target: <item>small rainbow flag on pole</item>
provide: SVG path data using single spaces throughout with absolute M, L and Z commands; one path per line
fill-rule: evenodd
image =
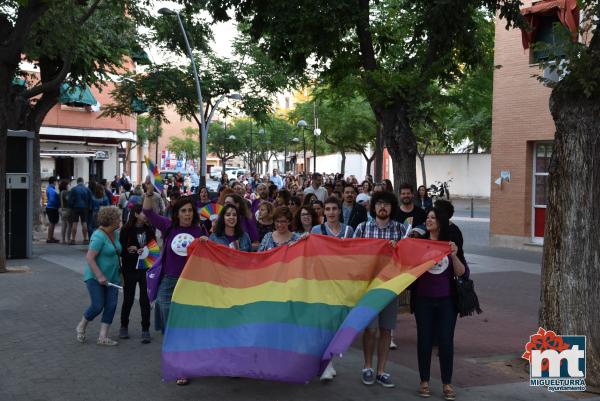
M 151 176 L 151 181 L 159 193 L 163 193 L 162 192 L 164 188 L 164 184 L 162 178 L 156 165 L 146 156 L 145 157 L 145 162 L 147 166 L 149 173 L 150 178 Z
M 422 274 L 451 252 L 448 243 L 428 240 L 402 239 L 394 249 L 385 239 L 340 239 L 318 235 L 311 236 L 291 246 L 282 246 L 266 252 L 250 253 L 238 251 L 210 242 L 195 241 L 188 249 L 189 258 L 174 290 L 162 351 L 162 377 L 168 381 L 181 377 L 218 376 L 236 376 L 299 383 L 308 382 L 322 371 L 333 356 L 345 352 L 356 337 L 380 311 Z

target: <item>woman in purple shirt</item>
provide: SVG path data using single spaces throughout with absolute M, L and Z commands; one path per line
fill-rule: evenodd
M 414 295 L 414 311 L 417 327 L 417 339 L 418 363 L 421 383 L 418 394 L 423 397 L 431 396 L 429 386 L 432 349 L 434 337 L 438 339 L 440 365 L 443 387 L 443 395 L 446 400 L 454 400 L 456 396 L 451 383 L 453 366 L 453 342 L 457 313 L 454 294 L 454 276 L 468 278 L 469 271 L 466 261 L 457 256 L 458 246 L 450 241 L 451 253 L 417 279 L 413 287 Z M 426 222 L 427 236 L 430 240 L 443 241 L 449 241 L 449 218 L 437 208 L 433 208 L 428 212 Z
M 185 197 L 178 199 L 172 207 L 172 215 L 171 219 L 156 214 L 152 209 L 152 196 L 159 196 L 154 192 L 153 187 L 149 185 L 143 201 L 143 212 L 152 226 L 160 230 L 163 241 L 161 258 L 162 264 L 161 276 L 156 299 L 161 322 L 160 326 L 163 333 L 168 318 L 173 291 L 181 274 L 187 259 L 187 247 L 197 238 L 208 235 L 203 226 L 199 225 L 199 217 L 192 197 Z M 176 383 L 182 385 L 188 383 L 187 379 L 178 379 Z

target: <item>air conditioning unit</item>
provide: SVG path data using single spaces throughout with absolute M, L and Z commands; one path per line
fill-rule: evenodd
M 543 73 L 544 85 L 548 86 L 554 83 L 556 83 L 563 79 L 569 72 L 567 68 L 568 62 L 569 61 L 562 59 L 559 64 L 556 68 L 556 61 L 550 61 L 548 67 L 544 68 Z
M 108 160 L 110 157 L 109 151 L 99 150 L 95 152 L 94 159 L 97 160 Z

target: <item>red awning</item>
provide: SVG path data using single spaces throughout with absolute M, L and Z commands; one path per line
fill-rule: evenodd
M 528 49 L 533 41 L 534 43 L 536 29 L 538 29 L 540 17 L 557 15 L 561 23 L 569 29 L 572 34 L 573 40 L 576 41 L 578 37 L 579 13 L 579 9 L 577 4 L 577 0 L 543 0 L 528 8 L 522 9 L 521 13 L 530 25 L 532 31 L 522 30 L 522 43 L 524 49 Z

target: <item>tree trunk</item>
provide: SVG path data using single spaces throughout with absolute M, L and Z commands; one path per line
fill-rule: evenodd
M 481 129 L 475 129 L 475 131 L 473 137 L 472 152 L 473 154 L 477 154 L 479 153 L 480 141 L 480 135 L 482 135 Z
M 427 189 L 426 169 L 425 168 L 425 154 L 421 155 L 422 154 L 417 153 L 418 158 L 419 158 L 422 176 L 423 184 Z
M 415 160 L 417 152 L 417 143 L 409 123 L 404 106 L 401 103 L 397 102 L 384 107 L 379 108 L 376 113 L 376 117 L 383 131 L 383 135 L 387 148 L 392 160 L 394 178 L 393 182 L 396 193 L 401 184 L 406 183 L 410 184 L 416 188 L 416 165 Z
M 550 108 L 556 127 L 554 147 L 550 168 L 547 216 L 545 230 L 541 290 L 540 325 L 559 334 L 587 335 L 586 366 L 587 374 L 586 381 L 588 386 L 600 386 L 600 321 L 597 316 L 600 305 L 600 246 L 598 240 L 600 233 L 600 148 L 600 102 L 599 97 L 586 99 L 582 92 L 563 93 L 561 85 L 564 81 L 551 93 Z
M 345 175 L 346 156 L 346 153 L 344 149 L 342 148 L 341 147 L 340 152 L 342 156 L 341 167 L 341 169 L 340 174 Z
M 40 154 L 40 139 L 39 130 L 34 134 L 33 147 L 33 161 L 32 165 L 33 169 L 32 174 L 32 189 L 33 203 L 32 222 L 34 231 L 40 231 L 43 229 L 42 224 L 42 216 L 43 210 L 42 203 L 38 200 L 42 200 L 41 175 L 41 161 L 39 156 Z
M 369 158 L 364 150 L 365 149 L 357 149 L 361 152 L 367 163 L 366 172 L 366 174 L 371 174 L 371 170 L 372 164 L 375 158 L 375 153 L 372 154 Z
M 9 87 L 14 69 L 7 68 L 5 65 L 0 65 L 0 273 L 6 272 L 6 247 L 5 226 L 6 216 L 5 212 L 6 180 L 6 156 L 7 142 L 8 120 L 7 112 L 9 101 Z
M 379 124 L 378 127 L 378 132 L 375 139 L 374 156 L 375 165 L 374 168 L 374 182 L 382 182 L 383 178 L 383 158 L 384 140 L 383 136 L 384 134 L 383 124 L 381 120 L 377 118 Z

